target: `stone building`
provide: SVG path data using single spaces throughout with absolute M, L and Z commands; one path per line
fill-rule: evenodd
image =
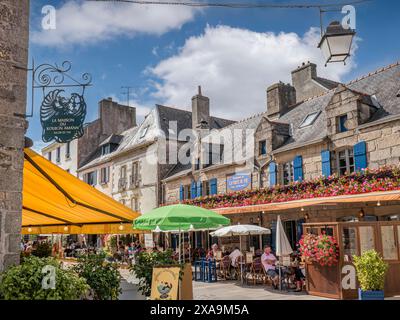
M 142 124 L 127 130 L 118 135 L 112 134 L 99 143 L 92 159 L 84 165 L 78 168 L 78 174 L 81 179 L 93 185 L 98 189 L 136 211 L 145 213 L 159 206 L 163 200 L 165 191 L 162 187 L 161 181 L 176 164 L 177 154 L 183 145 L 187 143 L 186 138 L 179 137 L 177 133 L 192 127 L 192 121 L 200 122 L 206 119 L 212 128 L 221 128 L 232 123 L 231 121 L 210 116 L 206 108 L 197 108 L 192 118 L 192 112 L 161 105 L 157 105 L 146 117 Z M 204 96 L 198 95 L 196 99 L 205 100 Z
M 221 194 L 249 189 L 256 189 L 278 185 L 286 185 L 296 181 L 307 180 L 335 173 L 341 175 L 367 168 L 376 168 L 383 165 L 399 164 L 400 154 L 400 67 L 398 63 L 385 67 L 346 84 L 337 83 L 317 76 L 316 65 L 308 62 L 292 72 L 292 84 L 277 83 L 267 88 L 267 107 L 265 112 L 233 124 L 224 129 L 202 137 L 200 144 L 209 145 L 215 136 L 223 136 L 222 131 L 240 129 L 254 129 L 252 136 L 244 134 L 248 139 L 243 145 L 224 139 L 220 141 L 225 147 L 232 148 L 234 155 L 238 146 L 251 145 L 253 149 L 252 155 L 243 161 L 232 161 L 232 157 L 221 156 L 214 162 L 194 166 L 178 164 L 163 181 L 166 192 L 165 202 L 169 204 L 208 195 Z M 314 208 L 307 214 L 308 221 L 338 221 L 358 218 L 359 204 L 328 209 L 320 207 Z M 301 210 L 288 210 L 280 213 L 293 245 L 300 236 L 305 215 Z M 264 225 L 273 229 L 277 214 L 260 212 L 242 215 L 237 207 L 236 214 L 230 214 L 233 223 L 252 223 Z M 398 206 L 363 208 L 369 219 L 394 219 L 398 213 Z
M 24 116 L 26 112 L 26 93 L 29 23 L 29 1 L 4 0 L 0 2 L 0 126 L 0 272 L 12 265 L 19 263 L 20 251 L 20 238 L 22 213 L 22 188 L 24 153 L 24 139 L 27 123 Z
M 84 131 L 84 135 L 80 138 L 64 144 L 54 142 L 45 147 L 41 151 L 43 156 L 59 166 L 76 177 L 78 168 L 88 162 L 93 157 L 98 145 L 105 139 L 112 134 L 118 134 L 127 129 L 136 126 L 136 108 L 119 104 L 110 98 L 100 100 L 98 110 L 98 118 L 90 123 L 85 124 Z

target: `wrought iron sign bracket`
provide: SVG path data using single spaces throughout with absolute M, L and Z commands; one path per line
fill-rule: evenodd
M 92 85 L 92 76 L 88 73 L 83 73 L 79 79 L 70 75 L 72 65 L 70 61 L 64 61 L 61 65 L 44 63 L 37 66 L 32 58 L 32 68 L 28 69 L 22 68 L 18 66 L 13 66 L 18 69 L 23 69 L 31 72 L 31 109 L 29 113 L 20 116 L 27 118 L 33 117 L 34 113 L 35 95 L 35 90 L 41 90 L 43 96 L 40 108 L 40 118 L 43 129 L 42 138 L 45 143 L 54 140 L 60 143 L 64 143 L 83 136 L 83 125 L 86 115 L 86 105 L 84 97 L 86 88 Z M 70 91 L 75 88 L 80 88 L 78 92 Z

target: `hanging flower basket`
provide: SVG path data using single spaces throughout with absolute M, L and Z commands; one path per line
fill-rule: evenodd
M 301 254 L 305 261 L 310 263 L 315 262 L 322 266 L 332 266 L 338 263 L 339 252 L 337 243 L 334 237 L 323 234 L 318 236 L 311 234 L 305 234 L 299 242 L 299 249 Z
M 316 261 L 316 246 L 318 239 L 319 238 L 315 235 L 311 234 L 307 234 L 303 235 L 299 242 L 299 250 L 304 260 L 308 263 Z
M 337 243 L 334 237 L 324 234 L 323 234 L 318 237 L 316 248 L 316 252 L 315 254 L 317 262 L 322 266 L 332 266 L 337 264 L 339 256 L 339 251 Z

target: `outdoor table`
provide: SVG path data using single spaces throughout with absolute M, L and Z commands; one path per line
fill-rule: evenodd
M 216 282 L 217 280 L 217 274 L 216 263 L 215 259 L 204 259 L 202 262 L 204 273 L 204 277 L 203 281 L 206 282 Z

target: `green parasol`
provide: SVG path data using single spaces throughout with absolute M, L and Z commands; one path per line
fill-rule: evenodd
M 230 221 L 229 219 L 212 211 L 200 207 L 178 204 L 179 205 L 174 205 L 157 208 L 145 214 L 134 220 L 133 224 L 133 228 L 139 230 L 154 230 L 158 227 L 162 231 L 192 231 L 197 230 L 219 228 L 219 227 L 229 225 Z

